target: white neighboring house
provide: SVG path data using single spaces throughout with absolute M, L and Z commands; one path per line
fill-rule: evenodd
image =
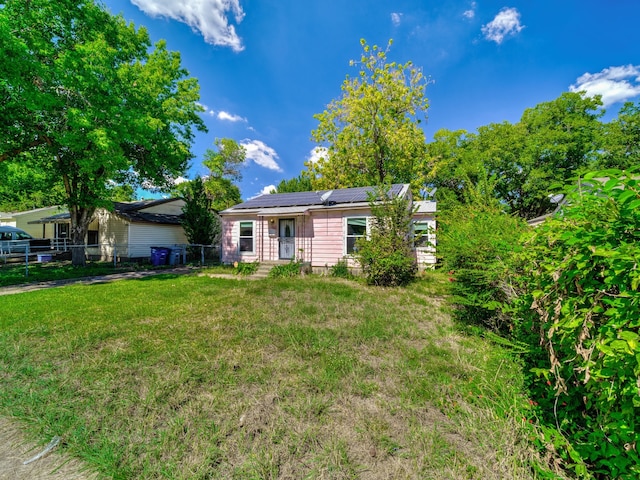
M 122 260 L 149 258 L 151 247 L 184 248 L 188 242 L 181 223 L 182 208 L 185 203 L 183 199 L 166 199 L 130 202 L 114 202 L 113 212 L 103 208 L 97 210 L 89 226 L 86 240 L 88 256 L 94 259 L 111 260 L 115 257 Z M 58 230 L 61 225 L 70 225 L 70 216 L 68 212 L 41 218 L 30 223 L 55 226 Z

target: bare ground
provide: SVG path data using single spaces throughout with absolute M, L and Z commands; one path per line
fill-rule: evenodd
M 59 446 L 39 459 L 25 465 L 24 463 L 44 450 L 44 446 L 28 441 L 21 431 L 17 423 L 0 417 L 0 480 L 93 480 L 99 478 L 95 474 L 88 472 L 86 466 L 77 460 L 71 459 L 62 452 Z M 46 439 L 47 443 L 52 439 Z

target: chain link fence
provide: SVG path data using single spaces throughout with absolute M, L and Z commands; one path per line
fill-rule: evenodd
M 24 265 L 27 276 L 29 264 L 39 264 L 55 262 L 70 262 L 72 258 L 72 250 L 80 249 L 84 258 L 87 263 L 111 263 L 115 269 L 130 264 L 145 265 L 154 267 L 188 265 L 206 266 L 220 264 L 220 245 L 181 244 L 146 243 L 122 244 L 101 243 L 97 244 L 71 245 L 67 239 L 52 239 L 12 245 L 6 242 L 0 246 L 0 265 L 11 266 Z

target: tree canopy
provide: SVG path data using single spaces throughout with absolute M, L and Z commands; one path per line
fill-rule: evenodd
M 195 179 L 185 184 L 182 197 L 185 201 L 183 209 L 183 219 L 182 224 L 187 238 L 190 244 L 211 245 L 216 241 L 220 233 L 220 223 L 218 218 L 212 209 L 212 200 L 206 195 L 204 180 L 200 177 L 196 177 Z
M 0 207 L 0 211 L 20 211 L 61 204 L 64 202 L 64 189 L 62 183 L 56 180 L 49 172 L 37 167 L 37 163 L 26 157 L 22 162 L 0 162 Z
M 427 183 L 438 189 L 437 199 L 449 204 L 457 202 L 466 203 L 465 193 L 468 189 L 477 187 L 479 181 L 490 182 L 493 196 L 510 212 L 525 218 L 532 218 L 543 214 L 554 208 L 550 197 L 577 174 L 597 162 L 601 154 L 601 133 L 603 126 L 599 120 L 602 114 L 600 97 L 588 97 L 583 93 L 566 92 L 551 102 L 544 102 L 524 112 L 520 121 L 514 125 L 508 122 L 490 124 L 479 128 L 476 133 L 442 130 L 436 133 L 434 141 L 427 146 L 428 156 L 428 166 Z
M 360 69 L 357 76 L 346 78 L 342 86 L 342 96 L 329 104 L 324 112 L 314 116 L 319 122 L 317 129 L 312 132 L 312 139 L 328 149 L 326 155 L 316 162 L 306 164 L 314 187 L 320 189 L 375 185 L 386 183 L 412 183 L 419 188 L 425 149 L 425 135 L 420 126 L 421 119 L 425 117 L 428 104 L 425 94 L 426 80 L 421 71 L 410 62 L 403 64 L 387 61 L 387 53 L 392 41 L 385 50 L 375 46 L 371 47 L 361 40 L 363 51 L 359 62 L 352 61 L 350 65 L 358 65 Z
M 627 169 L 640 164 L 640 104 L 634 104 L 631 102 L 626 102 L 619 112 L 617 118 L 604 125 L 602 144 L 603 144 L 602 155 L 598 162 L 598 167 L 603 168 L 608 168 Z
M 272 193 L 290 193 L 299 192 L 312 191 L 313 189 L 312 183 L 310 177 L 304 171 L 303 173 L 293 178 L 289 179 L 285 179 L 279 182 L 274 192 Z
M 168 51 L 164 42 L 159 42 L 152 48 L 146 29 L 138 29 L 89 0 L 7 0 L 0 10 L 0 40 L 5 58 L 0 67 L 0 162 L 25 162 L 45 172 L 64 186 L 64 202 L 70 209 L 72 245 L 83 245 L 92 214 L 98 206 L 110 208 L 109 189 L 114 184 L 140 185 L 147 182 L 159 187 L 168 185 L 174 177 L 184 172 L 191 157 L 190 148 L 195 129 L 206 130 L 199 114 L 203 109 L 198 103 L 200 86 L 181 65 L 180 54 Z M 78 247 L 73 250 L 73 264 L 84 264 L 84 252 Z
M 216 150 L 209 149 L 205 152 L 203 164 L 208 168 L 209 172 L 204 182 L 204 188 L 207 195 L 211 200 L 211 208 L 216 211 L 220 211 L 242 202 L 240 188 L 233 182 L 239 182 L 242 178 L 242 174 L 241 169 L 244 164 L 246 156 L 246 152 L 243 146 L 239 145 L 236 141 L 228 138 L 224 138 L 215 140 Z

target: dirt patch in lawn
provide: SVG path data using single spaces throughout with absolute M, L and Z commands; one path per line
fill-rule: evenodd
M 42 452 L 46 446 L 36 444 L 27 440 L 15 422 L 0 417 L 0 480 L 92 480 L 100 478 L 95 474 L 88 472 L 86 467 L 78 461 L 70 458 L 61 451 L 61 444 L 40 458 L 24 464 Z

